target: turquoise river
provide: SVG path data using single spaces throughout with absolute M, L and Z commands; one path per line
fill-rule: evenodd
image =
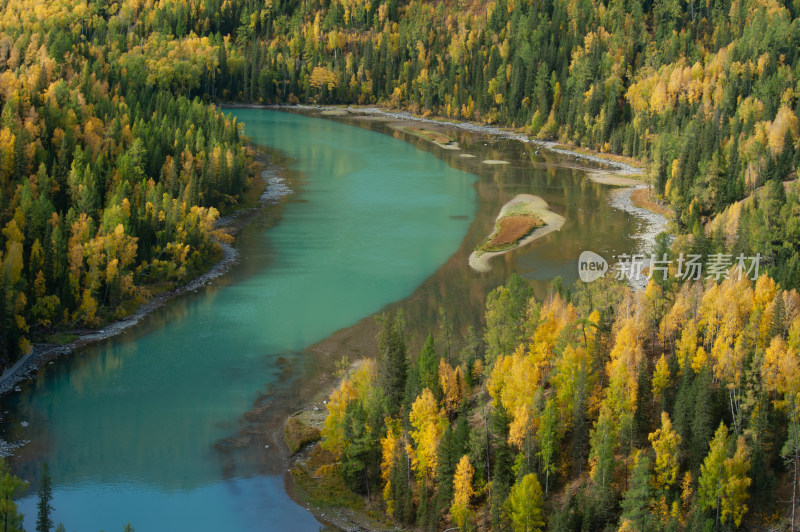
M 126 333 L 53 362 L 3 400 L 3 434 L 8 440 L 29 440 L 13 460 L 14 470 L 25 479 L 35 480 L 44 461 L 49 462 L 54 482 L 55 523 L 63 522 L 68 531 L 120 531 L 129 522 L 140 532 L 159 530 L 227 531 L 272 530 L 316 530 L 323 526 L 308 510 L 292 501 L 284 490 L 284 466 L 273 437 L 255 432 L 249 438 L 247 459 L 236 458 L 236 443 L 248 425 L 244 412 L 281 403 L 281 392 L 293 406 L 302 406 L 302 398 L 291 396 L 294 383 L 315 371 L 315 357 L 306 357 L 303 350 L 426 287 L 437 273 L 477 284 L 470 302 L 454 302 L 455 308 L 480 305 L 487 286 L 495 286 L 512 270 L 509 260 L 499 260 L 492 274 L 480 276 L 466 267 L 466 254 L 490 227 L 500 200 L 532 186 L 519 169 L 531 164 L 527 154 L 506 169 L 488 169 L 481 178 L 478 162 L 436 156 L 424 143 L 401 140 L 371 127 L 357 127 L 335 120 L 262 109 L 234 109 L 252 142 L 272 149 L 290 177 L 293 194 L 245 227 L 236 238 L 241 260 L 231 271 L 211 284 L 167 303 Z M 569 220 L 596 214 L 608 224 L 607 234 L 626 235 L 636 231 L 636 221 L 606 205 L 607 187 L 587 183 L 581 171 L 536 172 L 545 197 Z M 542 241 L 540 259 L 527 259 L 543 272 L 558 271 L 584 247 L 595 244 L 606 250 L 633 246 L 628 237 L 592 235 L 580 224 Z M 35 485 L 19 503 L 29 530 L 35 528 Z M 519 148 L 510 141 L 487 147 L 518 158 Z M 417 299 L 434 302 L 443 280 Z M 569 244 L 567 230 L 574 231 L 575 243 Z

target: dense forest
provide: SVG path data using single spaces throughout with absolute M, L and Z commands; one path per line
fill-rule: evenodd
M 216 211 L 237 201 L 248 179 L 248 162 L 238 127 L 214 108 L 221 101 L 379 104 L 423 114 L 514 126 L 533 135 L 646 160 L 656 192 L 675 208 L 679 232 L 693 235 L 679 245 L 713 251 L 762 253 L 765 266 L 784 287 L 800 287 L 800 201 L 793 187 L 779 185 L 795 178 L 798 161 L 800 3 L 768 0 L 597 2 L 570 0 L 471 2 L 328 1 L 126 0 L 122 2 L 3 0 L 0 23 L 0 211 L 2 360 L 4 365 L 29 348 L 30 339 L 56 328 L 86 327 L 123 314 L 148 294 L 147 285 L 185 280 L 206 265 L 215 252 L 210 234 Z
M 459 353 L 450 352 L 448 337 L 440 327 L 418 354 L 407 353 L 402 316 L 384 318 L 377 361 L 363 361 L 330 397 L 317 460 L 323 464 L 314 476 L 339 475 L 350 489 L 366 496 L 399 524 L 433 530 L 457 526 L 464 530 L 724 530 L 762 526 L 772 530 L 794 529 L 800 462 L 800 293 L 783 289 L 765 274 L 753 282 L 733 268 L 725 280 L 678 284 L 650 281 L 646 291 L 634 291 L 606 280 L 566 291 L 556 286 L 543 301 L 536 301 L 528 284 L 517 276 L 487 296 L 484 334 L 467 342 Z
M 6 366 L 53 331 L 92 327 L 128 313 L 151 294 L 197 275 L 219 254 L 213 227 L 220 210 L 237 204 L 254 171 L 240 127 L 215 106 L 222 102 L 375 104 L 416 113 L 516 127 L 528 135 L 641 159 L 655 190 L 675 210 L 678 235 L 670 252 L 762 254 L 766 272 L 754 282 L 733 275 L 719 283 L 655 283 L 639 294 L 603 281 L 568 291 L 558 288 L 538 302 L 517 277 L 488 296 L 485 330 L 456 355 L 431 336 L 418 356 L 407 353 L 402 317 L 385 318 L 377 362 L 366 362 L 332 395 L 323 446 L 338 464 L 326 473 L 340 475 L 353 490 L 367 495 L 398 523 L 432 529 L 448 524 L 503 529 L 703 529 L 794 523 L 800 456 L 800 227 L 800 192 L 795 185 L 800 157 L 800 2 L 769 0 L 543 1 L 297 0 L 234 1 L 226 0 L 0 0 L 0 364 Z
M 133 45 L 140 40 L 129 30 L 134 21 L 127 7 L 97 3 L 69 2 L 3 1 L 0 19 L 0 267 L 0 361 L 4 366 L 30 348 L 30 339 L 60 328 L 96 327 L 103 320 L 124 316 L 151 292 L 196 276 L 220 252 L 211 235 L 218 210 L 235 202 L 249 179 L 250 166 L 238 126 L 209 104 L 189 98 L 201 71 L 217 63 L 216 49 L 204 38 L 177 40 L 154 33 L 143 47 Z M 169 67 L 157 68 L 148 61 L 170 57 Z

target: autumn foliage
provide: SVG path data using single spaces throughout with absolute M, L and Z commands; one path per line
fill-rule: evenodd
M 587 528 L 694 530 L 703 527 L 737 528 L 746 522 L 788 522 L 797 504 L 774 497 L 778 490 L 797 492 L 800 435 L 800 296 L 763 275 L 754 282 L 731 270 L 726 277 L 636 291 L 605 281 L 567 291 L 557 285 L 543 301 L 532 298 L 516 278 L 489 294 L 485 340 L 499 338 L 491 328 L 518 319 L 514 350 L 502 351 L 476 379 L 470 369 L 488 353 L 467 352 L 449 362 L 430 335 L 419 357 L 409 357 L 404 402 L 395 417 L 381 417 L 383 392 L 366 382 L 382 371 L 358 372 L 330 396 L 325 445 L 338 454 L 354 444 L 341 438 L 341 432 L 361 414 L 343 403 L 360 400 L 374 420 L 357 445 L 372 446 L 379 457 L 353 488 L 368 497 L 398 523 L 443 529 L 451 526 L 517 530 L 570 529 L 563 524 L 579 517 Z M 431 356 L 438 358 L 438 387 L 419 387 L 432 366 Z

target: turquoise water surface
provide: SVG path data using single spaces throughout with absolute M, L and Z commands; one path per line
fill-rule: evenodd
M 229 457 L 214 444 L 239 432 L 243 415 L 261 395 L 292 384 L 284 376 L 286 367 L 301 364 L 302 349 L 410 294 L 457 250 L 476 211 L 475 176 L 452 168 L 431 154 L 387 135 L 331 121 L 271 110 L 233 110 L 254 142 L 279 150 L 290 160 L 296 192 L 282 208 L 280 222 L 268 229 L 246 231 L 238 240 L 242 263 L 222 279 L 155 312 L 132 331 L 103 344 L 88 348 L 43 369 L 38 378 L 4 400 L 8 438 L 30 440 L 14 467 L 27 480 L 37 478 L 43 460 L 49 462 L 54 482 L 55 522 L 63 522 L 69 531 L 121 530 L 128 521 L 140 532 L 155 530 L 231 531 L 242 530 L 317 530 L 320 525 L 308 511 L 292 502 L 284 492 L 281 472 L 230 466 Z M 19 502 L 29 530 L 35 528 L 35 493 Z

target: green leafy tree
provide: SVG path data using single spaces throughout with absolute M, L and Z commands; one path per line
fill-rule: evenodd
M 749 451 L 742 436 L 737 439 L 735 453 L 730 459 L 726 457 L 729 440 L 728 430 L 722 422 L 715 434 L 714 438 L 709 445 L 710 450 L 701 468 L 698 492 L 700 505 L 705 509 L 714 509 L 716 522 L 723 524 L 731 523 L 738 527 L 748 508 L 745 503 L 748 497 L 748 489 L 751 481 L 748 475 L 750 464 Z
M 508 500 L 510 505 L 512 523 L 514 532 L 537 532 L 543 530 L 545 525 L 542 508 L 542 490 L 539 482 L 535 474 L 529 473 L 522 478 L 517 484 L 513 486 Z
M 709 451 L 701 467 L 700 472 L 698 494 L 700 506 L 706 509 L 714 509 L 716 513 L 716 520 L 719 524 L 719 512 L 724 491 L 726 449 L 728 442 L 728 429 L 721 422 L 709 446 Z
M 498 356 L 511 354 L 520 342 L 524 331 L 523 325 L 528 301 L 532 294 L 532 290 L 525 280 L 513 273 L 506 286 L 501 286 L 492 291 L 487 298 L 486 307 L 486 330 L 485 337 L 487 362 L 492 363 Z
M 2 532 L 23 532 L 23 520 L 24 516 L 18 512 L 17 506 L 14 500 L 20 496 L 23 491 L 27 488 L 28 483 L 12 474 L 8 469 L 5 461 L 0 461 L 0 525 L 2 528 Z
M 590 460 L 592 464 L 591 476 L 593 481 L 599 485 L 602 490 L 606 490 L 610 483 L 616 464 L 614 454 L 618 441 L 617 431 L 615 428 L 610 409 L 603 404 L 598 419 L 590 435 Z
M 555 470 L 555 461 L 558 444 L 558 421 L 555 402 L 551 397 L 547 402 L 541 418 L 537 436 L 539 441 L 540 450 L 538 454 L 542 462 L 542 467 L 545 477 L 545 497 L 549 491 L 550 476 Z

